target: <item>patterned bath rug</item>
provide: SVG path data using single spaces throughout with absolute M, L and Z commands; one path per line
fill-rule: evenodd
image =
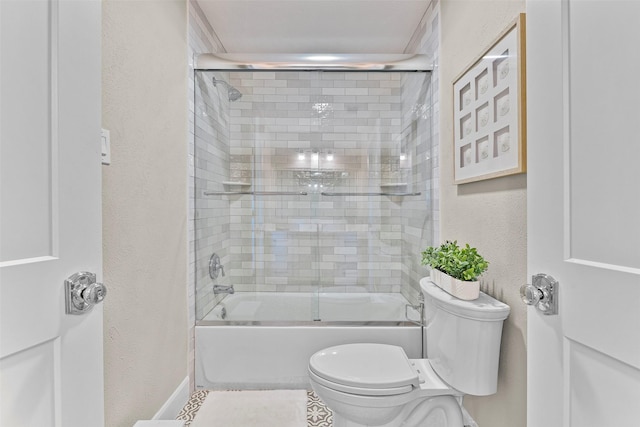
M 316 394 L 312 391 L 307 391 L 307 427 L 332 427 L 333 423 L 333 416 L 332 412 Z
M 188 401 L 182 409 L 178 415 L 176 419 L 185 421 L 185 427 L 190 426 L 194 419 L 196 414 L 204 402 L 210 390 L 200 390 L 193 393 Z
M 312 390 L 307 390 L 307 427 L 332 427 L 333 418 L 332 411 L 326 407 L 324 403 L 320 399 Z M 191 397 L 176 419 L 185 421 L 185 427 L 189 427 L 193 421 L 198 410 L 205 400 L 210 390 L 200 390 L 193 393 Z
M 215 425 L 230 427 L 307 427 L 307 394 L 305 390 L 277 390 L 261 391 L 248 390 L 244 391 L 209 391 L 190 425 L 192 427 L 208 427 Z

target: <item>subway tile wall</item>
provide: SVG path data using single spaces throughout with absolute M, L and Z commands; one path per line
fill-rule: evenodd
M 215 165 L 219 174 L 202 169 L 210 179 L 199 183 L 208 190 L 307 193 L 303 195 L 260 195 L 214 196 L 202 201 L 203 206 L 228 203 L 230 220 L 225 262 L 227 276 L 219 279 L 221 284 L 233 284 L 237 291 L 313 291 L 320 287 L 337 292 L 360 290 L 372 292 L 398 292 L 402 291 L 403 275 L 413 278 L 417 248 L 431 235 L 429 210 L 430 184 L 423 178 L 430 175 L 429 155 L 431 139 L 429 101 L 430 76 L 423 73 L 281 72 L 231 72 L 227 81 L 243 93 L 243 98 L 219 108 L 228 108 L 230 128 L 228 165 Z M 367 196 L 360 193 L 408 193 L 421 192 L 420 196 Z M 222 157 L 228 148 L 223 137 L 216 152 Z M 197 311 L 205 313 L 211 305 L 206 300 Z M 196 77 L 210 82 L 212 72 Z M 199 258 L 198 267 L 206 270 L 204 260 Z M 203 236 L 207 241 L 203 247 L 217 239 Z M 210 109 L 215 102 L 202 101 Z
M 407 123 L 410 128 L 412 142 L 416 147 L 412 161 L 411 178 L 423 196 L 419 198 L 408 198 L 405 202 L 401 212 L 402 226 L 402 254 L 403 252 L 401 274 L 402 292 L 406 298 L 414 302 L 419 292 L 419 279 L 427 275 L 425 267 L 421 266 L 421 251 L 433 242 L 433 184 L 432 179 L 433 159 L 432 147 L 433 141 L 432 110 L 432 80 L 429 79 L 423 83 L 418 81 L 411 75 L 407 75 L 403 82 L 403 101 L 402 105 L 403 123 Z
M 195 237 L 194 248 L 195 270 L 196 318 L 200 319 L 209 312 L 222 297 L 213 295 L 213 286 L 219 279 L 213 280 L 209 274 L 209 261 L 214 252 L 220 257 L 222 265 L 228 265 L 230 250 L 232 242 L 230 234 L 230 206 L 227 200 L 219 197 L 212 197 L 204 194 L 209 191 L 220 191 L 224 189 L 223 182 L 227 180 L 230 174 L 230 147 L 229 130 L 230 126 L 229 103 L 227 87 L 219 83 L 214 86 L 213 77 L 218 81 L 228 81 L 228 73 L 223 72 L 209 73 L 197 72 L 195 76 L 195 111 L 194 154 L 195 185 L 194 198 L 195 204 L 194 217 Z

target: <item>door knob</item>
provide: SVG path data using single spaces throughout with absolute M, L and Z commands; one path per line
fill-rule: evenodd
M 526 284 L 520 287 L 520 295 L 522 300 L 525 304 L 534 306 L 545 315 L 550 315 L 557 314 L 558 310 L 557 302 L 558 298 L 557 294 L 558 288 L 558 282 L 551 276 L 541 273 L 533 276 L 532 279 L 532 284 Z
M 67 314 L 82 314 L 88 312 L 97 304 L 104 300 L 107 292 L 106 286 L 101 283 L 97 283 L 95 274 L 88 272 L 79 272 L 70 276 L 65 282 L 65 308 Z
M 88 286 L 82 291 L 82 298 L 86 303 L 90 305 L 94 305 L 98 303 L 103 301 L 106 295 L 106 287 L 101 283 L 93 283 Z

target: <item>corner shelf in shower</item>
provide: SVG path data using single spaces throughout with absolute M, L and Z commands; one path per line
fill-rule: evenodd
M 247 187 L 252 185 L 253 184 L 249 182 L 235 181 L 223 181 L 222 184 L 226 186 L 233 187 Z
M 405 182 L 391 182 L 387 183 L 382 183 L 379 185 L 381 188 L 398 187 L 406 187 L 408 184 Z

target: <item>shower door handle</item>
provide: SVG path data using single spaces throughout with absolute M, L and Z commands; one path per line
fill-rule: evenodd
M 70 276 L 65 282 L 65 308 L 66 314 L 72 314 L 77 315 L 87 313 L 97 304 L 103 301 L 106 296 L 107 290 L 105 285 L 96 281 L 96 275 L 89 272 L 79 272 Z

